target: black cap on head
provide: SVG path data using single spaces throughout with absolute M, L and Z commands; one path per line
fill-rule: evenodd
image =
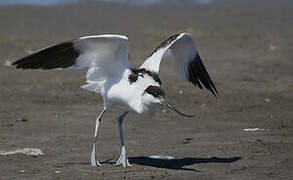
M 151 95 L 156 98 L 163 97 L 165 97 L 165 93 L 164 92 L 161 88 L 157 86 L 151 86 L 153 85 L 149 86 L 145 89 L 145 92 Z

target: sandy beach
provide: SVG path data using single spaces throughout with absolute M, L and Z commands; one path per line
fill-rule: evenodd
M 190 2 L 173 4 L 156 4 L 148 6 L 141 6 L 113 3 L 88 3 L 54 6 L 0 6 L 0 153 L 0 180 L 21 179 L 216 179 L 293 179 L 293 79 L 293 2 L 286 0 L 276 1 L 272 0 L 242 1 L 220 0 L 210 4 L 195 4 Z M 125 168 L 114 165 L 120 154 L 120 143 L 116 119 L 121 112 L 113 110 L 104 115 L 98 140 L 97 153 L 102 167 L 90 167 L 90 157 L 96 116 L 103 106 L 102 98 L 97 94 L 78 88 L 85 83 L 84 71 L 59 71 L 21 70 L 8 66 L 11 62 L 49 45 L 86 35 L 111 33 L 128 35 L 130 42 L 129 61 L 132 66 L 137 67 L 147 58 L 150 52 L 165 39 L 178 32 L 189 32 L 193 37 L 204 62 L 220 94 L 216 99 L 206 90 L 202 90 L 178 79 L 166 68 L 161 75 L 168 100 L 185 113 L 196 114 L 197 118 L 186 119 L 163 107 L 153 118 L 149 119 L 133 114 L 128 115 L 123 126 L 127 152 L 133 167 Z M 21 154 L 3 155 L 7 152 L 26 148 L 39 148 L 43 154 L 35 156 Z M 155 159 L 149 157 L 154 155 L 171 156 L 176 159 Z

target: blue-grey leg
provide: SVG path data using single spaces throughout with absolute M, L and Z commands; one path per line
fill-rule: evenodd
M 101 119 L 103 115 L 106 110 L 105 106 L 102 111 L 98 116 L 96 120 L 95 129 L 94 139 L 92 151 L 91 156 L 91 166 L 101 166 L 101 165 L 97 159 L 96 156 L 96 141 L 98 133 L 99 126 L 101 122 L 102 119 Z
M 124 117 L 129 113 L 127 112 L 125 112 L 121 114 L 118 118 L 118 127 L 120 136 L 121 146 L 121 154 L 117 162 L 116 161 L 116 165 L 122 165 L 123 167 L 132 166 L 129 162 L 127 157 L 125 148 L 124 143 L 123 133 L 122 129 L 122 125 Z

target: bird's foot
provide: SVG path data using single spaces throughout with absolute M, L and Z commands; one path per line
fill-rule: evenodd
M 116 161 L 116 166 L 121 165 L 124 167 L 126 167 L 133 166 L 129 163 L 126 153 L 125 148 L 123 145 L 121 148 L 121 154 L 117 162 Z
M 91 160 L 91 166 L 95 167 L 100 166 L 102 166 L 97 159 L 95 162 L 95 160 Z
M 101 166 L 101 165 L 97 159 L 95 153 L 95 147 L 94 147 L 92 152 L 91 155 L 91 166 L 96 166 L 94 167 L 100 166 Z

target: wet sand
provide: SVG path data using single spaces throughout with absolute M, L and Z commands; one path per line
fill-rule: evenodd
M 291 1 L 252 1 L 238 2 L 226 0 L 209 5 L 178 4 L 174 5 L 158 5 L 146 7 L 104 3 L 45 7 L 20 6 L 16 7 L 0 7 L 0 151 L 7 151 L 29 147 L 41 149 L 44 155 L 35 157 L 19 154 L 0 157 L 0 179 L 189 179 L 292 179 L 293 155 L 293 111 L 293 40 L 292 22 L 293 8 Z M 130 161 L 134 166 L 129 168 L 115 167 L 114 164 L 120 155 L 118 130 L 116 120 L 120 112 L 110 111 L 104 115 L 98 142 L 98 158 L 102 163 L 102 167 L 90 167 L 90 156 L 95 117 L 102 106 L 102 98 L 98 95 L 83 90 L 79 88 L 85 82 L 84 71 L 31 71 L 17 70 L 4 64 L 8 61 L 12 61 L 50 44 L 75 38 L 82 35 L 111 33 L 126 34 L 130 40 L 130 64 L 137 67 L 159 43 L 174 33 L 185 31 L 191 33 L 207 68 L 221 95 L 216 99 L 206 90 L 202 91 L 192 85 L 179 80 L 169 71 L 163 69 L 162 80 L 168 99 L 183 112 L 197 114 L 199 118 L 185 119 L 166 109 L 161 109 L 151 120 L 131 113 L 127 116 L 124 125 L 126 148 Z M 152 155 L 168 155 L 177 158 L 173 160 L 158 160 L 147 157 Z M 243 131 L 247 128 L 262 128 L 264 131 Z

